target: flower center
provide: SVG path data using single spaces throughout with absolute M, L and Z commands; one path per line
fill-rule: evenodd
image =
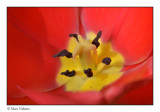
M 102 33 L 100 30 L 97 35 L 92 32 L 91 32 L 87 34 L 87 38 L 84 40 L 81 36 L 81 35 L 74 34 L 70 34 L 69 37 L 71 37 L 68 46 L 68 50 L 64 50 L 53 56 L 56 57 L 60 57 L 61 62 L 61 66 L 57 76 L 56 80 L 59 86 L 64 85 L 65 85 L 66 89 L 66 91 L 99 91 L 105 86 L 117 80 L 122 74 L 121 70 L 124 64 L 124 59 L 122 55 L 117 52 L 113 50 L 110 42 L 106 43 L 103 43 L 100 39 Z

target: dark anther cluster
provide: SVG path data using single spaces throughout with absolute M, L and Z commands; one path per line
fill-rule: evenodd
M 86 69 L 88 70 L 84 70 L 84 72 L 87 76 L 88 77 L 92 77 L 93 75 L 93 74 L 90 68 Z
M 62 51 L 52 57 L 66 56 L 67 58 L 71 58 L 72 57 L 72 53 L 71 53 L 66 50 L 62 50 Z
M 107 57 L 103 59 L 102 62 L 107 65 L 109 65 L 111 62 L 111 58 Z
M 97 49 L 100 44 L 98 41 L 101 36 L 102 32 L 103 31 L 99 31 L 96 38 L 92 41 L 92 44 L 96 45 L 96 47 Z
M 77 38 L 75 39 L 79 42 L 77 34 L 69 34 L 69 37 L 72 37 Z
M 66 71 L 61 73 L 61 75 L 65 75 L 66 76 L 71 77 L 75 76 L 76 73 L 75 70 L 74 70 L 70 72 L 68 71 L 70 70 L 66 70 Z

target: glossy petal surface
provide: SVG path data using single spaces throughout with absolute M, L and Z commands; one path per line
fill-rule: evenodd
M 51 46 L 53 46 L 57 48 L 58 49 L 63 48 L 66 44 L 67 38 L 70 33 L 78 33 L 79 28 L 78 17 L 78 9 L 76 8 L 8 8 L 8 17 L 10 21 L 14 22 L 15 25 L 19 27 L 26 32 L 35 39 L 39 41 L 42 41 L 47 43 Z
M 56 72 L 56 71 L 52 70 L 55 68 L 56 70 L 56 67 L 54 67 L 54 64 L 58 64 L 58 60 L 53 60 L 51 56 L 50 49 L 45 50 L 47 46 L 43 46 L 43 49 L 41 49 L 41 46 L 37 42 L 30 38 L 19 30 L 20 29 L 15 28 L 13 24 L 9 22 L 8 23 L 8 49 L 8 58 L 8 70 L 7 68 L 8 74 L 8 95 L 14 97 L 21 97 L 20 93 L 19 92 L 16 88 L 15 86 L 18 85 L 20 85 L 24 87 L 35 89 L 42 91 L 45 89 L 53 88 L 54 82 L 53 83 L 54 79 Z M 55 52 L 53 48 L 53 53 Z
M 56 105 L 59 104 L 73 104 L 71 105 L 76 104 L 98 104 L 102 101 L 100 93 L 95 92 L 91 92 L 79 93 L 65 92 L 63 89 L 63 87 L 61 87 L 52 91 L 45 93 L 39 93 L 27 90 L 24 89 L 19 87 L 20 90 L 27 96 L 31 98 L 31 99 L 39 104 L 53 104 L 51 105 L 56 104 Z
M 102 40 L 105 40 L 106 41 L 110 39 L 115 31 L 115 25 L 116 27 L 120 27 L 120 26 L 126 15 L 128 11 L 128 8 L 83 8 L 82 11 L 81 15 L 82 23 L 84 27 L 85 32 L 87 33 L 93 31 L 95 33 L 101 30 L 102 32 Z
M 61 49 L 63 47 L 67 44 L 66 42 L 68 39 L 68 34 L 72 32 L 76 32 L 78 29 L 77 11 L 77 9 L 73 8 L 8 8 L 8 34 L 8 40 L 7 38 L 8 44 L 8 95 L 11 97 L 21 97 L 23 96 L 19 90 L 17 90 L 15 86 L 17 85 L 21 86 L 25 88 L 35 89 L 39 91 L 46 91 L 52 89 L 56 86 L 54 79 L 57 72 L 58 66 L 58 59 L 52 59 L 53 54 L 57 53 L 57 48 Z M 69 16 L 73 14 L 73 17 Z M 58 9 L 58 14 L 57 12 Z
M 36 103 L 30 99 L 26 97 L 22 98 L 14 99 L 16 98 L 11 99 L 13 98 L 8 98 L 7 100 L 7 104 L 10 105 L 35 105 Z
M 144 84 L 141 86 L 140 86 L 133 90 L 128 92 L 121 97 L 115 102 L 113 103 L 116 104 L 124 104 L 124 105 L 128 104 L 141 105 L 146 105 L 144 104 L 148 105 L 148 104 L 152 105 L 153 103 L 153 81 L 149 81 L 151 82 Z M 139 82 L 138 84 L 140 84 Z
M 153 47 L 153 13 L 152 8 L 130 8 L 129 12 L 120 28 L 118 29 L 119 31 L 117 34 L 116 33 L 112 39 L 112 40 L 114 48 L 121 53 L 125 58 L 125 63 L 128 65 L 130 65 L 138 63 L 143 61 L 149 56 L 152 51 Z

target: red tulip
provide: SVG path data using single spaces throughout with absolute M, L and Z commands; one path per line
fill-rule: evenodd
M 8 56 L 7 63 L 8 67 L 7 72 L 7 82 L 8 104 L 153 104 L 153 84 L 152 73 L 153 37 L 153 8 L 141 8 L 8 8 L 7 11 L 7 42 L 7 52 Z M 83 83 L 82 88 L 78 88 L 74 85 L 82 83 L 82 79 L 70 82 L 70 86 L 67 81 L 60 84 L 56 81 L 62 78 L 56 79 L 60 76 L 67 77 L 67 80 L 76 77 L 82 77 L 76 75 L 83 72 L 80 69 L 80 72 L 72 67 L 73 61 L 69 61 L 67 67 L 64 63 L 69 58 L 63 57 L 51 57 L 66 48 L 72 49 L 72 57 L 76 59 L 78 54 L 82 63 L 87 66 L 91 66 L 90 72 L 86 69 L 83 73 L 87 79 L 93 81 L 94 88 L 85 87 L 89 85 Z M 83 38 L 88 37 L 89 33 L 92 32 L 91 37 L 96 36 L 101 38 L 99 40 L 100 44 L 98 47 L 96 43 L 89 43 L 90 41 L 81 41 L 80 34 Z M 92 56 L 96 62 L 89 61 L 91 57 L 87 58 L 85 57 L 90 55 L 84 50 L 93 50 L 98 52 L 103 52 L 101 55 L 97 54 L 98 58 L 94 55 Z M 118 54 L 109 54 L 110 50 L 108 47 L 104 47 L 107 43 L 111 43 L 112 49 Z M 72 73 L 64 73 L 64 70 L 75 70 L 75 76 L 68 76 Z M 95 74 L 101 72 L 101 68 L 106 71 L 102 74 L 104 76 L 98 76 L 93 80 Z M 72 40 L 77 43 L 78 48 L 67 47 L 73 44 Z M 111 60 L 103 63 L 102 59 L 108 55 Z M 67 36 L 70 34 L 77 34 L 78 38 L 75 39 L 73 35 Z M 82 47 L 80 46 L 85 43 L 86 47 Z M 71 87 L 76 87 L 73 91 Z M 114 60 L 117 55 L 120 56 Z M 102 78 L 99 83 L 99 78 Z M 106 73 L 108 78 L 106 80 Z M 70 60 L 74 60 L 71 57 Z M 87 82 L 91 84 L 92 82 Z M 115 72 L 117 73 L 110 73 Z

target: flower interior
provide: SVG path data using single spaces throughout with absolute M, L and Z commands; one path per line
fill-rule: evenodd
M 70 39 L 67 50 L 65 49 L 52 57 L 60 57 L 61 65 L 60 69 L 57 75 L 56 80 L 59 86 L 65 85 L 66 91 L 78 92 L 91 91 L 99 91 L 104 87 L 112 83 L 118 79 L 122 74 L 121 70 L 124 64 L 124 60 L 123 56 L 119 53 L 113 50 L 111 43 L 112 42 L 103 43 L 101 40 L 102 31 L 100 31 L 96 34 L 92 32 L 88 33 L 86 38 L 85 39 L 80 35 L 75 34 L 71 34 L 69 35 Z

